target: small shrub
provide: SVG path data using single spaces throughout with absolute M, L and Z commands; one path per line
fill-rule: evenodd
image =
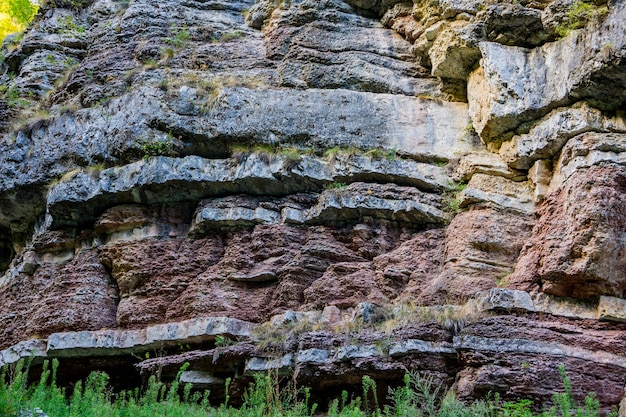
M 180 49 L 184 48 L 190 40 L 190 34 L 186 25 L 181 26 L 183 27 L 178 27 L 173 23 L 170 30 L 171 34 L 167 39 L 166 37 L 165 42 L 173 47 L 173 48 Z
M 453 188 L 443 193 L 442 204 L 442 209 L 447 212 L 453 214 L 457 214 L 460 210 L 461 201 L 458 195 L 467 187 L 467 183 L 456 182 L 451 184 L 452 187 Z
M 164 156 L 175 157 L 179 155 L 183 147 L 183 144 L 180 138 L 175 138 L 170 132 L 166 140 L 156 141 L 145 141 L 140 144 L 140 147 L 143 153 L 143 159 L 146 159 L 151 156 Z
M 342 190 L 347 188 L 348 186 L 348 184 L 347 183 L 339 182 L 335 182 L 327 184 L 323 187 L 327 190 Z
M 226 336 L 221 335 L 217 335 L 215 339 L 215 346 L 218 347 L 225 347 L 230 346 L 236 344 L 236 341 Z
M 592 19 L 606 13 L 608 10 L 604 7 L 599 8 L 591 0 L 577 0 L 572 5 L 567 15 L 567 19 L 555 29 L 556 32 L 559 37 L 565 37 L 572 31 L 583 27 Z

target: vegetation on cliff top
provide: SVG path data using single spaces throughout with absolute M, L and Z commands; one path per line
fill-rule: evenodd
M 38 8 L 37 4 L 31 3 L 30 0 L 0 0 L 0 44 L 4 40 L 7 35 L 24 30 L 33 18 L 37 12 Z
M 270 416 L 311 417 L 317 414 L 317 405 L 310 402 L 310 389 L 281 389 L 277 375 L 271 373 L 255 375 L 254 380 L 244 394 L 242 405 L 236 409 L 229 404 L 229 379 L 226 380 L 226 397 L 224 402 L 216 407 L 209 404 L 209 391 L 192 393 L 191 385 L 179 386 L 179 378 L 188 365 L 183 366 L 175 381 L 168 386 L 151 377 L 145 389 L 114 393 L 109 384 L 107 374 L 93 371 L 84 383 L 80 381 L 76 383 L 71 394 L 56 385 L 58 361 L 54 359 L 51 370 L 45 362 L 39 383 L 27 386 L 27 368 L 22 360 L 8 371 L 5 366 L 0 375 L 0 416 L 20 416 L 45 414 L 56 417 L 88 416 L 92 417 L 193 416 L 229 417 Z M 554 394 L 552 407 L 537 414 L 531 410 L 532 401 L 501 402 L 497 395 L 490 399 L 476 401 L 468 406 L 456 399 L 452 390 L 446 391 L 429 379 L 415 375 L 406 375 L 402 385 L 388 391 L 387 404 L 381 407 L 378 402 L 376 382 L 367 376 L 363 378 L 362 396 L 349 398 L 348 392 L 343 391 L 339 399 L 329 399 L 328 410 L 323 414 L 333 417 L 386 417 L 415 416 L 460 417 L 469 416 L 500 417 L 566 416 L 591 417 L 600 416 L 600 405 L 593 394 L 588 394 L 583 406 L 576 403 L 571 394 L 571 383 L 563 367 L 560 367 L 565 392 Z

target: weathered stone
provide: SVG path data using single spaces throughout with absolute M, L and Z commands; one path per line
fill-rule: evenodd
M 346 262 L 344 263 L 337 263 L 328 268 L 321 277 L 304 290 L 304 300 L 308 308 L 319 308 L 325 304 L 331 303 L 339 308 L 355 307 L 366 300 L 379 304 L 383 304 L 389 301 L 376 283 L 374 273 L 369 262 Z
M 443 248 L 445 258 L 440 272 L 436 279 L 425 284 L 423 292 L 418 296 L 418 300 L 431 304 L 444 304 L 451 301 L 464 301 L 474 296 L 478 291 L 490 289 L 498 282 L 505 282 L 512 270 L 520 250 L 530 234 L 533 222 L 529 216 L 519 213 L 502 211 L 492 208 L 474 208 L 456 215 L 446 230 L 445 246 Z
M 609 166 L 622 167 L 626 166 L 626 134 L 612 134 L 586 133 L 573 138 L 568 141 L 555 165 L 553 178 L 550 184 L 550 191 L 556 191 L 564 187 L 564 185 L 572 175 L 586 171 L 589 168 L 596 166 Z
M 482 55 L 481 67 L 470 75 L 468 84 L 469 110 L 475 130 L 486 141 L 507 139 L 507 133 L 512 131 L 522 123 L 540 118 L 555 108 L 571 102 L 574 97 L 579 100 L 588 98 L 594 106 L 607 110 L 617 109 L 624 103 L 623 92 L 625 86 L 617 74 L 624 63 L 624 59 L 607 60 L 600 54 L 595 53 L 604 45 L 611 45 L 611 50 L 623 50 L 626 45 L 626 37 L 623 30 L 626 7 L 623 2 L 614 4 L 607 18 L 599 25 L 573 33 L 561 40 L 549 43 L 533 50 L 505 46 L 492 42 L 483 42 L 479 44 Z M 601 100 L 591 99 L 602 96 Z
M 386 11 L 381 19 L 381 23 L 404 36 L 409 42 L 413 43 L 422 33 L 424 29 L 420 22 L 416 21 L 413 16 L 413 9 L 412 5 L 402 3 L 398 3 Z
M 359 394 L 366 374 L 377 382 L 380 400 L 408 373 L 417 373 L 446 388 L 453 386 L 467 403 L 494 391 L 506 402 L 526 397 L 546 407 L 562 386 L 557 364 L 566 365 L 577 401 L 603 381 L 598 397 L 604 413 L 623 396 L 626 329 L 619 306 L 623 297 L 623 212 L 624 125 L 624 4 L 614 1 L 592 4 L 594 10 L 575 17 L 574 0 L 521 0 L 517 2 L 357 0 L 254 1 L 95 0 L 76 6 L 67 1 L 47 2 L 20 44 L 3 48 L 0 81 L 5 90 L 0 103 L 0 197 L 0 346 L 16 361 L 30 347 L 21 340 L 41 337 L 32 367 L 36 376 L 44 356 L 61 358 L 59 381 L 76 381 L 93 368 L 110 372 L 115 389 L 127 389 L 158 372 L 165 384 L 173 380 L 184 363 L 190 364 L 181 381 L 212 390 L 212 403 L 224 400 L 223 380 L 229 378 L 234 407 L 256 373 L 276 370 L 299 386 L 311 386 L 311 401 L 324 405 L 342 391 Z M 468 83 L 473 122 L 469 124 L 466 80 L 481 52 L 484 62 Z M 557 41 L 562 24 L 587 27 Z M 166 356 L 142 360 L 131 372 L 137 358 L 154 349 Z M 470 181 L 465 190 L 450 181 Z M 234 343 L 223 347 L 217 335 Z
M 273 327 L 280 327 L 286 325 L 292 325 L 303 322 L 308 323 L 314 323 L 318 322 L 321 318 L 321 312 L 316 310 L 310 311 L 298 311 L 288 310 L 284 312 L 284 313 L 272 316 L 269 322 Z
M 262 1 L 256 1 L 249 11 L 245 18 L 246 23 L 251 27 L 257 29 L 261 29 L 263 25 L 266 21 L 270 17 L 276 6 L 273 1 L 264 0 Z
M 250 337 L 252 331 L 256 326 L 255 324 L 240 320 L 227 317 L 213 317 L 209 318 L 200 318 L 187 320 L 177 323 L 160 324 L 147 327 L 146 332 L 147 343 L 151 343 L 172 341 L 178 343 L 186 343 L 191 341 L 195 341 L 199 338 L 208 338 L 213 339 L 217 335 L 225 335 L 231 337 Z
M 572 382 L 572 393 L 576 401 L 582 401 L 587 392 L 595 391 L 601 404 L 618 404 L 623 388 L 618 381 L 623 379 L 626 362 L 620 353 L 623 330 L 617 330 L 615 323 L 598 326 L 597 322 L 582 324 L 580 320 L 552 319 L 542 320 L 531 317 L 498 316 L 484 319 L 468 324 L 454 340 L 454 348 L 459 352 L 459 361 L 465 365 L 458 374 L 457 393 L 460 398 L 473 398 L 478 395 L 498 392 L 503 399 L 525 397 L 545 405 L 551 404 L 553 392 L 562 389 L 562 379 L 557 368 L 548 364 L 554 361 L 565 366 L 566 373 Z M 608 389 L 598 391 L 591 375 L 603 380 L 603 387 Z
M 309 89 L 304 91 L 263 90 L 239 88 L 223 88 L 215 104 L 205 118 L 175 116 L 171 115 L 155 122 L 162 127 L 184 137 L 193 138 L 197 146 L 211 146 L 215 150 L 226 147 L 234 141 L 270 143 L 287 145 L 302 142 L 304 136 L 308 146 L 323 149 L 334 146 L 355 146 L 365 149 L 380 147 L 424 159 L 440 158 L 451 159 L 457 153 L 472 150 L 474 146 L 469 134 L 465 129 L 469 121 L 467 117 L 467 104 L 455 103 L 396 95 L 334 90 Z
M 346 346 L 343 346 L 337 349 L 335 357 L 336 361 L 347 361 L 360 358 L 369 358 L 379 356 L 381 353 L 379 349 L 374 345 L 350 345 Z
M 443 224 L 448 220 L 447 214 L 440 209 L 438 199 L 431 195 L 406 187 L 391 187 L 374 184 L 364 184 L 354 183 L 345 189 L 327 190 L 320 195 L 319 202 L 308 212 L 307 223 L 312 224 L 328 224 L 337 223 L 348 220 L 359 220 L 365 217 L 381 218 L 393 221 L 416 225 Z
M 578 299 L 567 297 L 560 297 L 541 292 L 533 292 L 531 294 L 534 306 L 537 312 L 544 312 L 552 315 L 580 319 L 598 319 L 598 306 L 592 303 L 588 303 L 582 302 Z
M 484 174 L 474 174 L 466 187 L 457 196 L 460 202 L 460 207 L 466 207 L 472 204 L 481 203 L 489 203 L 501 208 L 514 210 L 527 214 L 532 214 L 535 210 L 531 190 L 527 181 L 521 182 L 515 182 L 499 176 L 488 175 Z
M 475 28 L 466 22 L 460 21 L 456 21 L 450 23 L 437 37 L 429 51 L 429 55 L 432 68 L 432 75 L 445 78 L 466 80 L 470 72 L 480 57 L 480 51 L 478 48 L 477 41 L 472 32 Z
M 226 208 L 203 208 L 201 212 L 197 214 L 196 224 L 201 224 L 204 228 L 238 226 L 249 226 L 257 224 L 274 224 L 279 222 L 280 218 L 279 213 L 259 207 L 253 210 L 244 208 L 232 207 Z
M 557 155 L 568 140 L 582 133 L 590 131 L 603 132 L 626 132 L 626 121 L 621 117 L 609 117 L 584 103 L 572 107 L 555 109 L 535 124 L 528 133 L 514 136 L 511 140 L 502 144 L 499 151 L 500 155 L 512 168 L 521 169 L 529 169 L 535 161 L 542 159 L 551 159 Z
M 362 157 L 346 158 L 335 158 L 332 162 L 305 156 L 296 168 L 286 170 L 284 158 L 272 157 L 268 164 L 262 155 L 251 154 L 240 164 L 233 166 L 233 160 L 210 160 L 192 156 L 180 159 L 176 158 L 158 157 L 120 167 L 103 170 L 98 178 L 86 173 L 79 173 L 71 179 L 56 186 L 48 196 L 48 211 L 52 218 L 51 227 L 89 224 L 106 209 L 114 205 L 134 203 L 149 204 L 164 202 L 185 201 L 230 193 L 243 193 L 261 195 L 277 195 L 319 190 L 323 185 L 348 180 L 388 179 L 393 182 L 416 186 L 428 190 L 449 188 L 449 179 L 441 168 L 430 165 L 400 160 L 394 161 L 378 160 Z M 228 225 L 228 210 L 216 218 L 217 224 Z M 106 231 L 107 225 L 97 225 L 98 230 Z M 182 180 L 186 183 L 185 189 L 178 187 Z
M 270 359 L 261 357 L 254 357 L 246 361 L 245 372 L 249 374 L 261 372 L 265 372 L 277 370 L 281 374 L 289 374 L 294 365 L 294 356 L 290 353 L 274 359 Z
M 345 2 L 335 0 L 324 3 L 310 1 L 292 3 L 285 7 L 277 8 L 265 29 L 269 57 L 280 62 L 277 69 L 281 85 L 289 87 L 308 88 L 340 88 L 352 90 L 410 95 L 415 96 L 421 94 L 436 98 L 446 98 L 441 80 L 426 76 L 426 71 L 412 59 L 410 51 L 411 43 L 400 37 L 394 36 L 394 32 L 369 19 L 356 16 Z
M 623 253 L 624 249 L 623 233 L 626 229 L 625 168 L 620 166 L 606 165 L 577 171 L 563 184 L 563 188 L 550 194 L 539 207 L 540 217 L 531 237 L 522 251 L 514 273 L 509 280 L 527 290 L 540 282 L 542 290 L 550 294 L 580 298 L 588 298 L 604 295 L 621 297 L 625 291 L 623 278 L 626 270 Z
M 204 371 L 195 371 L 191 370 L 182 372 L 179 380 L 181 384 L 191 384 L 194 388 L 201 389 L 207 389 L 212 388 L 216 386 L 224 386 L 225 380 L 221 378 L 214 376 L 212 373 Z
M 239 367 L 245 365 L 245 360 L 255 355 L 256 351 L 256 347 L 251 343 L 240 339 L 237 344 L 211 349 L 193 350 L 181 353 L 147 359 L 135 364 L 135 368 L 139 371 L 142 376 L 149 376 L 160 370 L 162 376 L 166 378 L 175 378 L 181 368 L 185 363 L 189 364 L 189 370 L 194 371 L 199 373 L 218 374 L 226 372 L 233 372 Z M 224 388 L 223 383 L 222 386 L 212 388 Z
M 392 345 L 389 350 L 389 355 L 393 357 L 396 356 L 403 356 L 408 354 L 423 353 L 428 353 L 451 354 L 455 356 L 456 352 L 451 343 L 444 342 L 442 343 L 437 343 L 430 341 L 425 341 L 414 339 L 409 339 Z
M 17 272 L 21 274 L 32 275 L 40 265 L 40 261 L 39 258 L 35 252 L 30 251 L 23 254 L 22 261 L 18 267 Z
M 619 298 L 605 296 L 601 296 L 599 301 L 598 310 L 599 319 L 604 320 L 613 321 L 626 322 L 626 300 Z
M 46 340 L 36 340 L 29 340 L 18 343 L 6 349 L 0 351 L 0 367 L 4 367 L 6 365 L 13 364 L 22 359 L 26 360 L 31 357 L 35 362 L 46 357 Z
M 151 350 L 166 346 L 176 346 L 180 344 L 193 343 L 214 340 L 216 335 L 224 335 L 238 337 L 249 337 L 255 326 L 251 323 L 225 317 L 212 317 L 200 319 L 192 319 L 184 321 L 150 326 L 140 330 L 108 330 L 55 333 L 49 336 L 47 344 L 47 352 L 49 356 L 58 357 L 103 356 L 120 355 Z
M 69 258 L 62 262 L 54 262 L 46 263 L 46 257 L 42 259 L 42 264 L 34 271 L 33 275 L 17 274 L 9 279 L 0 286 L 3 302 L 0 308 L 0 316 L 5 317 L 0 339 L 0 347 L 4 347 L 29 338 L 45 338 L 48 334 L 61 331 L 80 329 L 92 330 L 115 327 L 115 313 L 118 296 L 117 289 L 111 280 L 109 275 L 95 253 L 87 251 L 79 253 L 75 256 L 71 249 Z
M 322 315 L 320 321 L 322 323 L 330 323 L 330 324 L 339 322 L 341 319 L 341 310 L 335 306 L 327 306 L 322 310 Z
M 445 241 L 445 230 L 441 228 L 428 230 L 415 235 L 409 240 L 403 243 L 393 250 L 374 258 L 374 266 L 377 283 L 384 295 L 391 298 L 396 297 L 399 302 L 413 302 L 440 273 L 444 261 Z
M 296 358 L 296 363 L 300 364 L 305 363 L 309 364 L 324 365 L 330 361 L 330 356 L 328 350 L 320 349 L 307 349 L 305 350 L 298 351 L 298 354 Z
M 70 356 L 74 357 L 98 355 L 98 356 L 109 355 L 120 355 L 134 351 L 149 350 L 151 346 L 146 346 L 146 334 L 145 330 L 133 330 L 127 331 L 111 330 L 72 332 L 53 333 L 48 338 L 47 351 L 50 356 Z
M 461 157 L 455 173 L 455 179 L 462 181 L 469 181 L 474 174 L 485 174 L 493 176 L 499 176 L 516 181 L 520 181 L 525 179 L 525 175 L 520 171 L 509 168 L 505 162 L 496 154 L 489 152 L 474 152 Z
M 476 21 L 482 24 L 485 35 L 486 41 L 496 42 L 505 45 L 526 47 L 530 48 L 539 46 L 543 44 L 550 38 L 550 34 L 543 27 L 541 11 L 524 6 L 519 3 L 501 3 L 487 5 L 486 9 L 477 15 Z
M 528 173 L 528 178 L 534 187 L 534 197 L 535 202 L 539 202 L 545 198 L 549 191 L 549 186 L 552 176 L 551 163 L 547 160 L 537 160 L 529 170 Z
M 448 19 L 462 13 L 476 14 L 481 8 L 484 4 L 484 2 L 476 0 L 440 0 L 440 6 L 443 10 L 443 16 Z
M 493 288 L 487 291 L 477 294 L 477 306 L 480 311 L 501 310 L 513 311 L 517 310 L 533 312 L 535 309 L 533 302 L 530 296 L 527 292 L 515 290 L 511 290 L 502 288 Z

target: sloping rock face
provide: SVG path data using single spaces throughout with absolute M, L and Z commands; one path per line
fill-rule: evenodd
M 624 402 L 626 319 L 626 4 L 622 1 L 588 3 L 583 14 L 573 1 L 419 1 L 304 0 L 291 2 L 264 0 L 192 2 L 141 0 L 72 2 L 71 9 L 48 1 L 21 40 L 4 44 L 0 72 L 0 282 L 0 366 L 32 355 L 35 368 L 46 358 L 61 358 L 61 379 L 70 383 L 91 370 L 106 369 L 120 387 L 139 383 L 153 372 L 170 381 L 184 362 L 191 363 L 181 380 L 223 397 L 226 377 L 232 380 L 233 393 L 241 392 L 258 372 L 275 371 L 309 387 L 322 403 L 341 389 L 358 390 L 365 374 L 377 380 L 382 402 L 388 386 L 400 385 L 405 372 L 418 372 L 454 389 L 467 402 L 497 392 L 505 400 L 529 397 L 538 405 L 549 405 L 554 391 L 562 388 L 558 365 L 564 364 L 579 399 L 594 390 L 605 411 Z

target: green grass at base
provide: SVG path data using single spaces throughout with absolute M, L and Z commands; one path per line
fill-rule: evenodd
M 220 406 L 209 405 L 209 391 L 191 393 L 191 385 L 180 386 L 178 379 L 187 366 L 182 368 L 174 382 L 168 385 L 161 383 L 153 376 L 143 390 L 137 389 L 114 394 L 107 374 L 95 371 L 84 381 L 77 382 L 71 393 L 56 385 L 58 361 L 53 360 L 51 368 L 46 361 L 39 383 L 27 384 L 28 367 L 22 361 L 12 367 L 5 367 L 0 375 L 0 417 L 26 415 L 37 407 L 51 417 L 152 417 L 156 416 L 179 417 L 266 417 L 309 417 L 320 415 L 315 404 L 310 403 L 310 389 L 279 388 L 277 374 L 257 374 L 243 396 L 243 404 L 238 408 L 230 407 L 228 394 L 230 381 L 226 380 L 226 399 Z M 565 416 L 592 417 L 600 416 L 600 406 L 594 395 L 589 393 L 583 404 L 577 404 L 571 396 L 571 383 L 562 366 L 560 370 L 563 380 L 564 392 L 553 394 L 553 406 L 538 413 L 532 411 L 532 401 L 524 399 L 513 402 L 503 402 L 496 396 L 467 405 L 456 399 L 454 392 L 416 374 L 406 375 L 402 385 L 394 389 L 389 389 L 385 405 L 378 405 L 376 382 L 368 377 L 363 377 L 363 395 L 349 400 L 347 391 L 343 391 L 341 397 L 330 401 L 327 412 L 322 414 L 332 417 L 462 417 L 466 416 L 503 417 Z

